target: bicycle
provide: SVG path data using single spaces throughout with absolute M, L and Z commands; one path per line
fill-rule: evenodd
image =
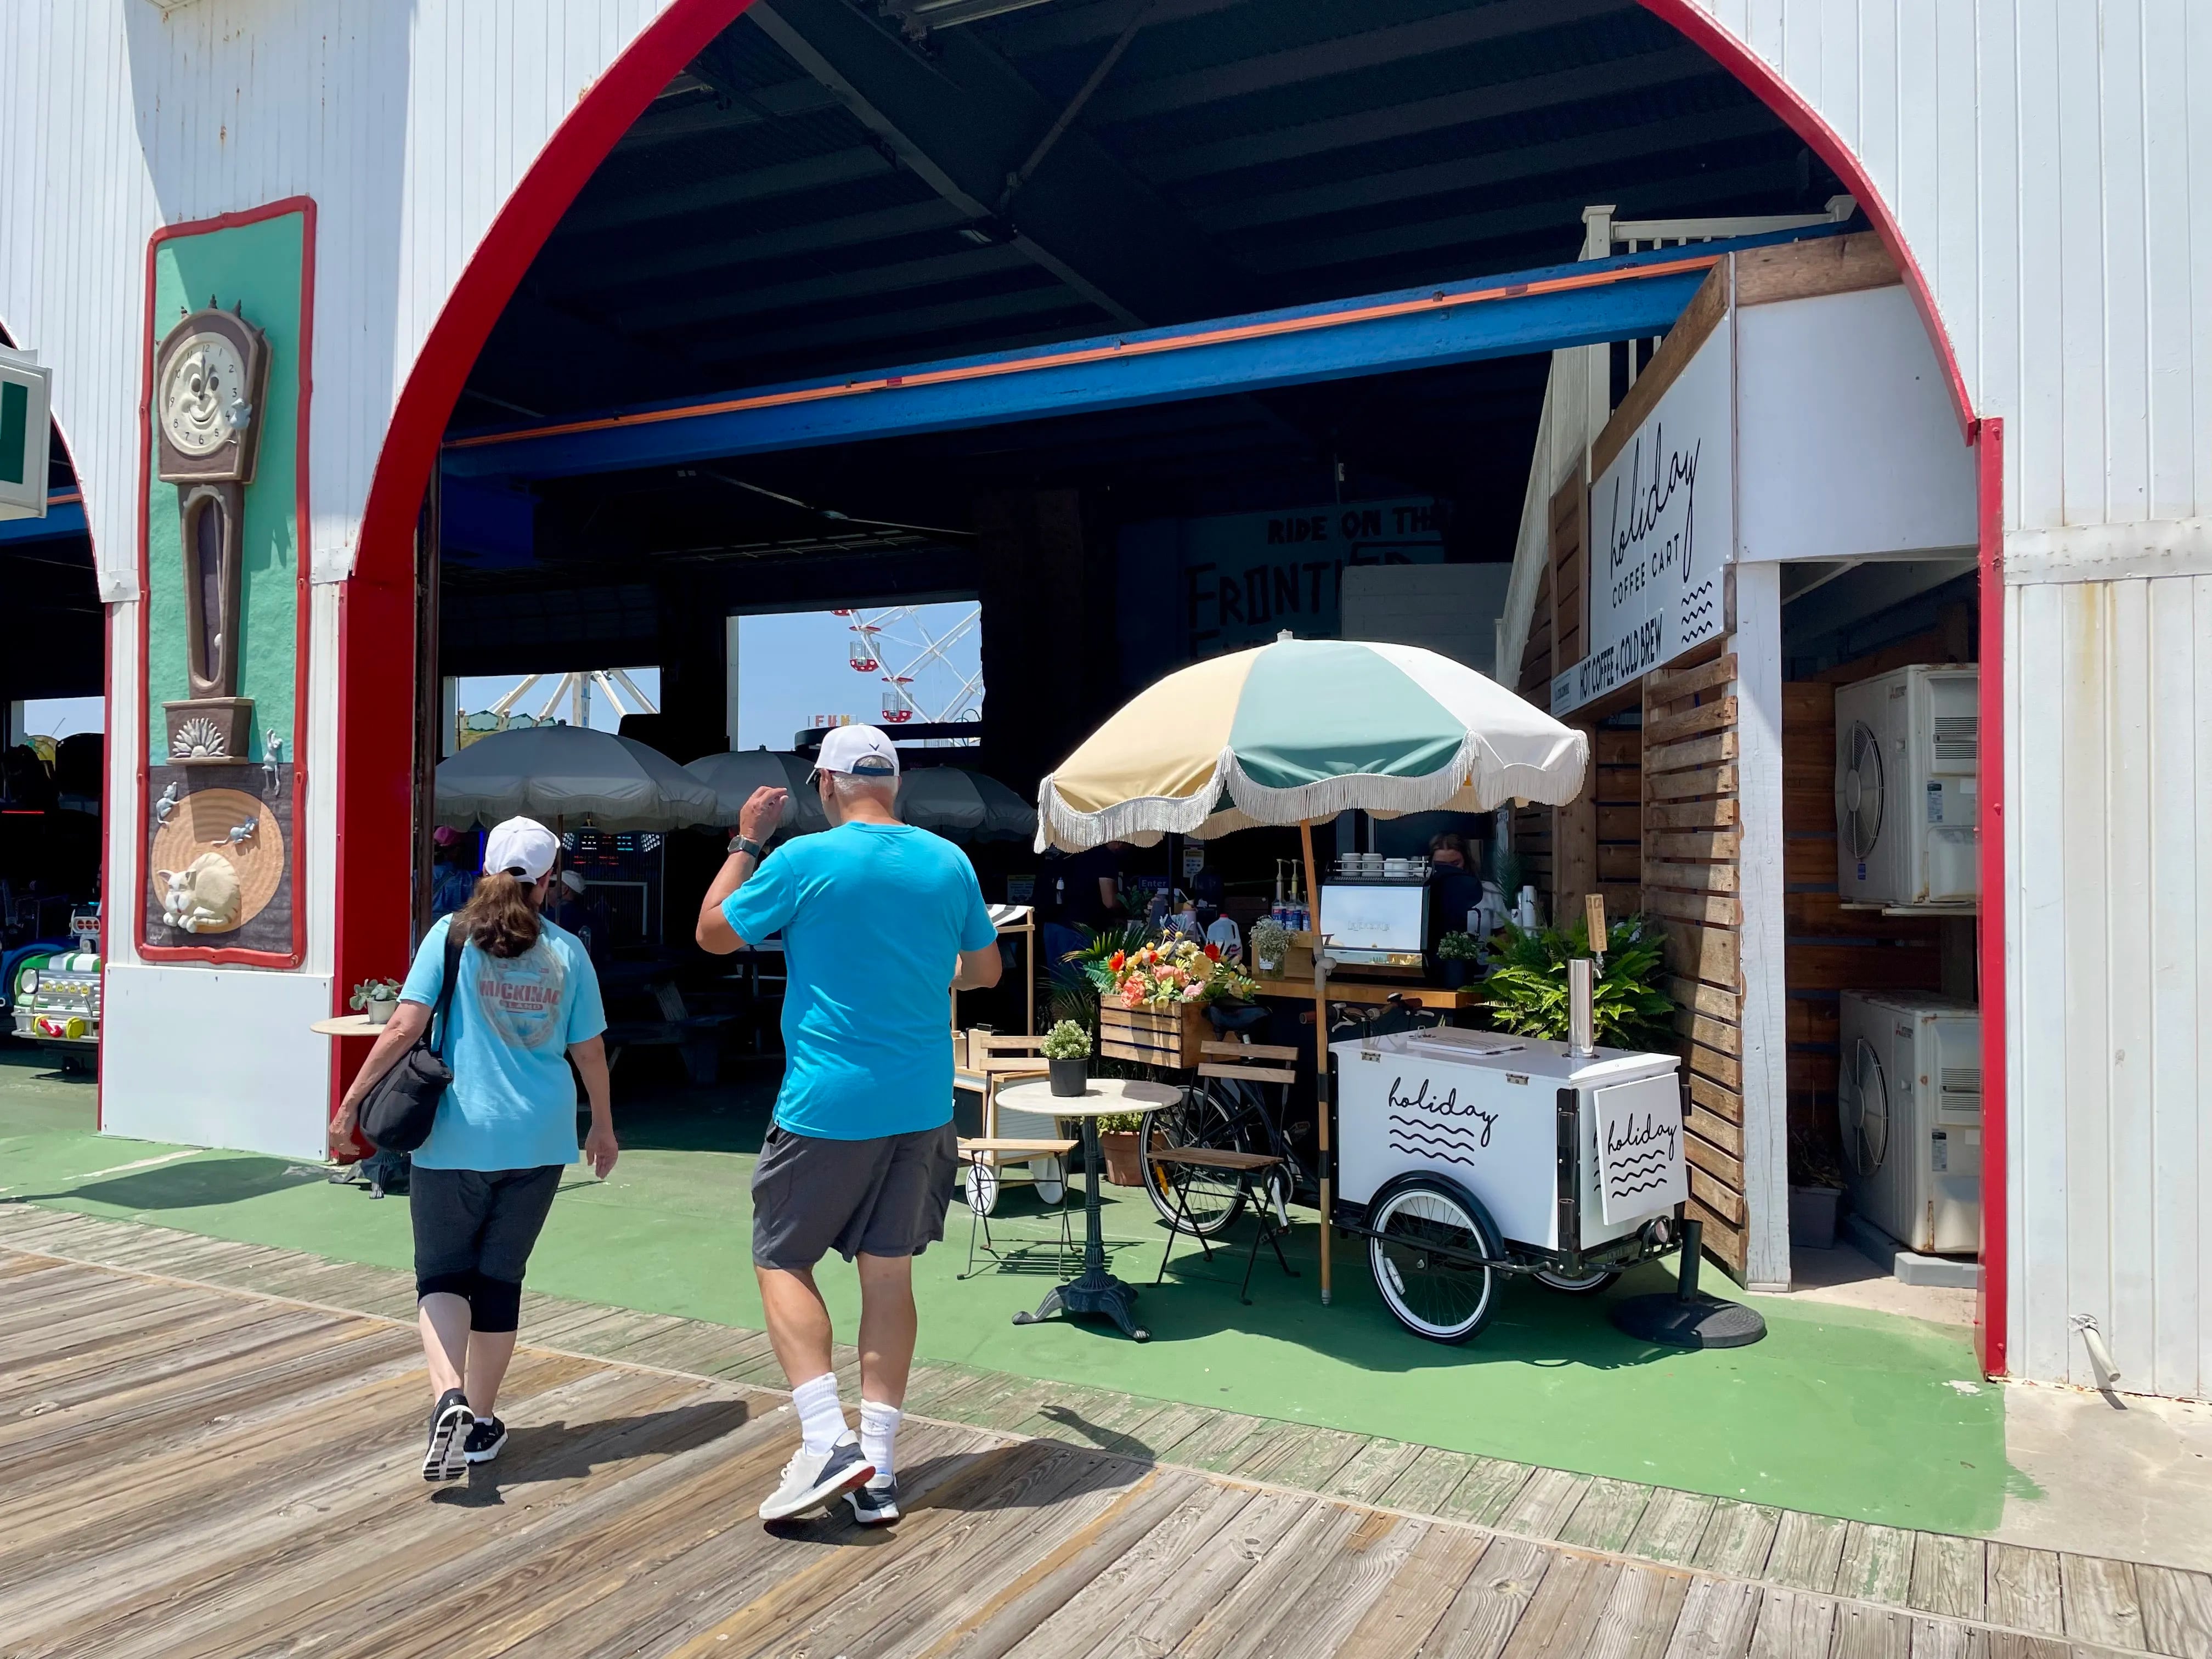
M 1284 1161 L 1266 1177 L 1265 1191 L 1279 1224 L 1286 1225 L 1288 1203 L 1315 1182 L 1261 1085 L 1237 1078 L 1206 1075 L 1202 1073 L 1175 1104 L 1146 1111 L 1139 1123 L 1139 1146 L 1273 1154 Z M 1176 1193 L 1161 1166 L 1146 1160 L 1145 1191 L 1161 1218 L 1205 1237 L 1217 1237 L 1237 1221 L 1248 1201 L 1249 1186 L 1228 1174 L 1192 1170 L 1179 1212 Z M 1254 1059 L 1287 1060 L 1296 1057 L 1291 1049 L 1249 1043 L 1249 1033 L 1268 1018 L 1268 1010 L 1258 1006 L 1227 1009 L 1218 1005 L 1207 1008 L 1208 1020 L 1223 1041 L 1207 1045 L 1209 1066 L 1249 1054 Z

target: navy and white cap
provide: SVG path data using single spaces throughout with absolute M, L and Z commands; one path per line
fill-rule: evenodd
M 850 724 L 832 727 L 823 738 L 815 764 L 817 770 L 866 776 L 896 777 L 901 769 L 895 746 L 881 730 L 869 725 Z
M 560 850 L 560 841 L 550 829 L 535 820 L 520 816 L 502 822 L 488 833 L 483 867 L 489 872 L 507 872 L 532 884 L 542 878 L 556 862 Z

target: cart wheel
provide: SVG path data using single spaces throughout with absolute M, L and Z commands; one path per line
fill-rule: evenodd
M 1532 1276 L 1540 1285 L 1556 1292 L 1577 1296 L 1594 1295 L 1607 1289 L 1621 1276 L 1619 1271 L 1583 1270 L 1581 1273 L 1571 1275 L 1559 1268 L 1538 1268 Z
M 1057 1206 L 1062 1202 L 1066 1192 L 1066 1168 L 1063 1160 L 1056 1155 L 1032 1159 L 1030 1164 L 1032 1180 L 1038 1199 L 1047 1206 Z
M 999 1171 L 987 1164 L 970 1162 L 966 1168 L 963 1179 L 964 1197 L 969 1206 L 975 1213 L 987 1216 L 994 1212 L 1000 1185 Z
M 1204 1094 L 1191 1093 L 1177 1104 L 1145 1112 L 1139 1124 L 1139 1147 L 1198 1147 L 1222 1151 L 1247 1151 L 1242 1137 L 1219 1103 Z M 1209 1237 L 1224 1231 L 1242 1214 L 1247 1198 L 1243 1186 L 1227 1172 L 1188 1170 L 1190 1178 L 1182 1227 Z M 1166 1169 L 1147 1159 L 1144 1164 L 1145 1191 L 1162 1221 L 1177 1224 L 1177 1196 Z
M 1369 1212 L 1369 1252 L 1371 1272 L 1386 1305 L 1405 1328 L 1428 1340 L 1453 1344 L 1467 1341 L 1486 1325 L 1495 1309 L 1498 1275 L 1487 1261 L 1498 1259 L 1503 1250 L 1495 1225 L 1482 1205 L 1455 1183 L 1440 1176 L 1402 1176 L 1379 1193 Z

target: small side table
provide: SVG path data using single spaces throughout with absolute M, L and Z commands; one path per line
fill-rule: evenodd
M 332 1036 L 375 1038 L 386 1029 L 386 1023 L 372 1022 L 366 1014 L 356 1012 L 313 1022 L 310 1028 L 314 1033 Z
M 1034 1312 L 1018 1312 L 1012 1320 L 1018 1326 L 1041 1322 L 1055 1313 L 1106 1316 L 1135 1341 L 1148 1340 L 1149 1332 L 1136 1323 L 1133 1309 L 1138 1291 L 1109 1272 L 1103 1248 L 1100 1200 L 1103 1166 L 1097 1120 L 1103 1115 L 1174 1104 L 1182 1092 L 1172 1086 L 1141 1080 L 1092 1078 L 1082 1097 L 1054 1096 L 1047 1079 L 1001 1085 L 998 1092 L 999 1103 L 1040 1115 L 1081 1120 L 1086 1170 L 1085 1237 L 1083 1271 L 1076 1279 L 1054 1286 Z

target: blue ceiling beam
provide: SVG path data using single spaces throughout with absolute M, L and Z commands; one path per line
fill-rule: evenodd
M 462 434 L 447 441 L 443 462 L 448 476 L 545 477 L 683 465 L 728 457 L 980 427 L 1423 368 L 1664 334 L 1705 279 L 1705 269 L 1682 266 L 1736 248 L 1797 239 L 1789 233 L 1539 269 L 1470 282 L 848 376 L 763 387 L 520 429 Z M 1588 284 L 1545 291 L 1554 283 Z
M 88 533 L 88 521 L 82 502 L 74 500 L 64 503 L 50 503 L 44 519 L 21 519 L 0 520 L 0 544 L 82 536 Z

